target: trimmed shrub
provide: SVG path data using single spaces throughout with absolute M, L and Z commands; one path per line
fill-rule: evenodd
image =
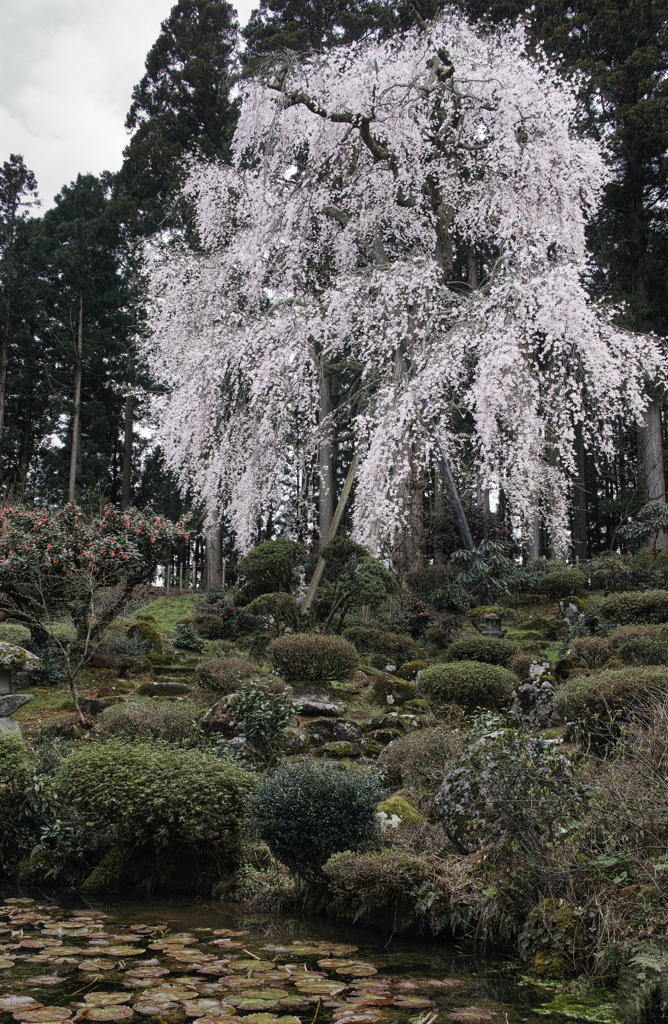
M 419 672 L 426 668 L 426 662 L 418 659 L 418 660 L 407 662 L 394 673 L 400 678 L 406 680 L 414 680 Z
M 548 573 L 539 580 L 539 589 L 549 597 L 553 599 L 565 598 L 586 588 L 587 581 L 585 575 L 574 568 Z
M 384 771 L 387 782 L 390 786 L 410 785 L 414 787 L 425 784 L 433 786 L 441 783 L 445 772 L 457 762 L 463 750 L 463 739 L 460 732 L 444 726 L 416 730 L 390 743 L 379 755 L 378 766 Z
M 396 848 L 384 848 L 365 853 L 341 852 L 331 857 L 323 867 L 332 903 L 330 908 L 345 920 L 386 930 L 395 933 L 414 928 L 425 916 L 426 900 L 420 905 L 420 894 L 433 888 L 433 868 L 427 859 L 414 856 Z
M 276 592 L 263 594 L 253 600 L 246 608 L 247 612 L 263 620 L 265 627 L 278 636 L 288 627 L 299 629 L 299 610 L 296 600 L 293 595 L 285 592 Z
M 668 641 L 639 636 L 619 645 L 617 649 L 617 654 L 625 663 L 635 666 L 645 666 L 668 665 Z
M 242 825 L 248 796 L 254 785 L 253 777 L 236 764 L 196 750 L 177 749 L 152 745 L 135 745 L 114 741 L 104 744 L 92 744 L 71 754 L 60 763 L 55 776 L 58 793 L 98 827 L 111 829 L 120 843 L 151 844 L 160 850 L 175 841 L 192 845 L 204 841 L 216 843 L 216 851 L 232 866 L 239 861 L 241 849 Z
M 518 651 L 516 644 L 509 640 L 483 636 L 478 633 L 472 635 L 468 635 L 452 642 L 445 653 L 447 662 L 474 661 L 494 665 L 506 666 L 510 660 Z
M 237 563 L 237 574 L 239 579 L 244 581 L 242 589 L 239 594 L 239 602 L 246 604 L 260 595 L 282 591 L 290 593 L 300 580 L 296 568 L 305 562 L 306 556 L 305 550 L 301 544 L 284 538 L 280 538 L 274 541 L 269 541 L 255 547 Z
M 561 824 L 571 817 L 580 800 L 579 788 L 574 783 L 572 766 L 557 746 L 515 730 L 507 729 L 482 736 L 445 777 L 435 800 L 435 809 L 441 820 L 447 836 L 460 853 L 473 853 L 482 844 L 499 847 L 513 840 L 529 847 L 543 836 L 559 834 Z
M 285 728 L 292 719 L 292 704 L 287 696 L 288 690 L 275 691 L 256 685 L 248 685 L 230 699 L 227 706 L 229 711 L 235 715 L 243 736 L 247 739 L 253 750 L 261 760 L 268 763 L 275 762 L 285 746 Z
M 413 640 L 408 636 L 387 631 L 383 631 L 367 626 L 350 626 L 343 631 L 342 636 L 361 653 L 368 653 L 377 654 L 388 661 L 400 667 L 408 661 L 414 660 L 416 649 Z
M 577 676 L 568 680 L 556 693 L 554 704 L 557 712 L 564 721 L 576 722 L 586 735 L 608 737 L 615 722 L 628 717 L 639 697 L 652 691 L 668 689 L 668 666 L 617 669 L 599 672 L 588 676 Z
M 31 772 L 31 765 L 23 739 L 17 733 L 0 733 L 0 785 L 7 786 L 13 786 L 21 783 L 27 779 Z
M 334 854 L 346 850 L 365 850 L 378 844 L 379 832 L 375 809 L 379 799 L 380 787 L 378 777 L 332 766 L 303 761 L 295 765 L 284 765 L 262 783 L 250 804 L 257 834 L 266 842 L 272 854 L 292 872 L 308 877 L 320 876 L 324 863 Z
M 152 702 L 150 703 L 119 703 L 103 710 L 98 719 L 96 730 L 103 741 L 116 738 L 131 742 L 160 738 L 170 743 L 179 744 L 192 740 L 197 731 L 196 720 L 198 711 L 191 705 L 167 702 Z
M 472 661 L 463 661 L 434 665 L 423 671 L 418 684 L 418 689 L 436 702 L 449 704 L 455 703 L 465 707 L 497 707 L 508 703 L 517 679 L 514 673 L 500 666 Z
M 216 614 L 203 614 L 197 616 L 192 620 L 195 627 L 200 636 L 207 640 L 217 641 L 218 640 L 225 640 L 229 634 L 229 627 L 226 621 L 220 616 Z
M 199 635 L 192 623 L 177 623 L 174 628 L 173 635 L 173 642 L 175 646 L 184 649 L 199 652 L 203 650 L 206 642 L 203 637 Z
M 624 625 L 638 622 L 657 623 L 668 623 L 668 590 L 655 590 L 642 592 L 630 592 L 613 594 L 604 599 L 597 609 L 598 614 L 609 621 Z
M 271 642 L 267 649 L 267 655 L 274 669 L 288 680 L 322 680 L 348 678 L 358 668 L 359 658 L 355 647 L 342 637 L 337 636 L 308 634 L 282 636 Z
M 202 659 L 210 661 L 237 656 L 237 651 L 232 641 L 225 639 L 219 640 L 209 640 L 202 654 Z
M 258 674 L 260 670 L 257 664 L 247 659 L 238 657 L 230 657 L 199 663 L 195 673 L 196 677 L 201 686 L 228 694 L 238 691 L 243 682 L 250 679 Z

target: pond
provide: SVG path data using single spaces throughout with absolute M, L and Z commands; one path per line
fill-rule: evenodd
M 546 1015 L 606 1022 L 617 1019 L 605 992 L 566 998 L 562 985 L 525 980 L 520 964 L 503 957 L 474 955 L 462 943 L 399 938 L 315 918 L 249 913 L 239 906 L 180 897 L 138 901 L 119 898 L 95 903 L 66 893 L 0 891 L 0 1024 L 64 1024 L 68 1021 L 117 1022 L 134 1020 L 135 1024 L 319 1024 L 479 1024 L 540 1024 Z

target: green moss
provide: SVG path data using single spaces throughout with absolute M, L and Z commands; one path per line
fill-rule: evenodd
M 590 996 L 576 996 L 568 992 L 557 992 L 551 1001 L 535 1008 L 534 1012 L 543 1015 L 558 1015 L 605 1024 L 621 1024 L 622 1018 L 619 1014 L 618 1007 L 613 1001 L 615 995 L 604 989 L 598 989 Z
M 24 883 L 34 883 L 38 884 L 50 882 L 53 883 L 53 852 L 48 849 L 40 849 L 33 853 L 28 857 L 20 861 L 18 868 L 18 881 Z
M 531 962 L 531 969 L 538 977 L 559 979 L 569 977 L 572 972 L 572 965 L 564 955 L 554 950 L 538 949 L 534 955 Z
M 145 620 L 141 620 L 129 626 L 127 633 L 128 637 L 137 638 L 150 644 L 151 650 L 159 654 L 163 653 L 163 643 L 162 638 L 158 630 L 151 622 Z
M 395 815 L 402 819 L 399 828 L 404 828 L 413 824 L 422 824 L 425 820 L 419 813 L 405 798 L 397 796 L 393 796 L 379 803 L 376 808 L 377 812 L 384 812 L 390 818 Z

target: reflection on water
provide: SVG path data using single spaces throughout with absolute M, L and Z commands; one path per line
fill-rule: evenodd
M 1 1023 L 52 1024 L 59 1022 L 144 1020 L 162 1024 L 316 1024 L 444 1024 L 448 1023 L 539 1024 L 555 991 L 521 981 L 520 966 L 504 957 L 473 955 L 462 943 L 399 938 L 323 919 L 246 913 L 241 906 L 180 897 L 138 901 L 117 897 L 96 901 L 66 894 L 20 890 L 0 894 L 0 996 Z M 584 1015 L 593 1021 L 615 1019 L 600 1007 Z

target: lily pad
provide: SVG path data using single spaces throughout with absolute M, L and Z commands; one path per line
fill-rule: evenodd
M 100 959 L 85 959 L 80 961 L 79 966 L 82 971 L 96 972 L 103 971 L 110 971 L 115 969 L 115 964 L 113 961 Z
M 31 997 L 27 996 L 20 996 L 8 994 L 0 997 L 0 1010 L 7 1012 L 13 1012 L 17 1010 L 28 1009 L 37 1009 L 41 1008 L 43 1004 Z
M 110 1005 L 108 1006 L 94 1006 L 86 1015 L 86 1020 L 95 1021 L 114 1021 L 131 1019 L 134 1014 L 133 1009 L 127 1006 L 121 1005 Z
M 198 973 L 213 975 L 221 975 L 228 974 L 230 970 L 229 961 L 224 961 L 216 960 L 209 963 L 205 963 L 197 968 Z
M 164 967 L 152 965 L 148 966 L 142 965 L 136 965 L 126 972 L 126 976 L 152 978 L 158 978 L 170 974 L 170 971 Z
M 235 1001 L 238 1010 L 255 1012 L 270 1011 L 278 1006 L 278 999 L 260 998 L 245 998 Z
M 304 996 L 296 995 L 288 995 L 279 999 L 279 1007 L 287 1009 L 295 1009 L 309 1005 L 308 1001 Z
M 212 934 L 219 936 L 228 937 L 238 937 L 245 936 L 250 934 L 248 930 L 235 931 L 230 929 L 214 929 Z
M 281 1024 L 301 1024 L 299 1018 L 292 1016 L 279 1016 L 269 1013 L 256 1013 L 248 1015 L 243 1018 L 245 1024 L 274 1024 L 278 1021 Z
M 25 984 L 28 986 L 56 986 L 62 984 L 66 980 L 61 976 L 55 975 L 45 975 L 41 976 L 36 976 L 25 979 Z
M 224 1016 L 209 1015 L 195 1020 L 194 1024 L 228 1024 L 231 1016 Z M 230 1014 L 234 1013 L 233 1007 L 230 1010 Z
M 457 1008 L 446 1015 L 448 1019 L 460 1022 L 463 1024 L 476 1024 L 476 1022 L 483 1020 L 491 1020 L 494 1014 L 489 1010 L 473 1006 L 471 1007 L 463 1007 Z
M 245 971 L 250 969 L 259 971 L 262 970 L 271 971 L 274 966 L 272 961 L 248 959 L 241 959 L 239 960 L 232 960 L 230 963 L 230 967 L 235 971 Z
M 393 1000 L 393 1005 L 412 1009 L 415 1008 L 423 1008 L 432 1006 L 433 1004 L 432 1000 L 418 996 L 407 996 L 401 995 L 395 997 Z
M 187 1016 L 196 1017 L 212 1012 L 217 1012 L 221 1011 L 222 1005 L 221 1001 L 213 998 L 199 998 L 201 999 L 182 1001 L 181 1004 Z
M 99 991 L 90 993 L 84 996 L 85 1002 L 89 1005 L 99 1006 L 114 1005 L 127 1002 L 131 999 L 131 994 L 124 992 L 114 992 Z
M 377 974 L 377 970 L 372 965 L 358 962 L 350 965 L 341 966 L 337 968 L 335 973 L 357 977 L 368 977 Z
M 12 960 L 4 959 L 0 959 L 0 970 L 5 970 L 10 969 L 15 966 L 15 962 Z
M 140 1014 L 150 1016 L 159 1016 L 170 1010 L 178 1008 L 180 1004 L 176 1002 L 165 1001 L 158 1003 L 144 1001 L 133 1004 L 133 1010 Z
M 326 995 L 333 996 L 338 994 L 346 989 L 345 983 L 339 983 L 334 981 L 320 980 L 314 981 L 300 980 L 296 982 L 296 986 L 299 991 L 312 995 Z
M 47 1024 L 47 1022 L 59 1020 L 65 1020 L 70 1018 L 72 1014 L 71 1010 L 63 1007 L 53 1006 L 46 1006 L 36 1009 L 16 1010 L 13 1014 L 15 1020 L 23 1022 L 26 1024 Z
M 109 955 L 122 957 L 129 956 L 140 956 L 145 951 L 141 948 L 124 945 L 108 946 L 105 950 Z
M 383 1014 L 377 1010 L 356 1010 L 352 1011 L 348 1009 L 342 1008 L 333 1012 L 333 1017 L 337 1024 L 374 1024 L 383 1018 Z

